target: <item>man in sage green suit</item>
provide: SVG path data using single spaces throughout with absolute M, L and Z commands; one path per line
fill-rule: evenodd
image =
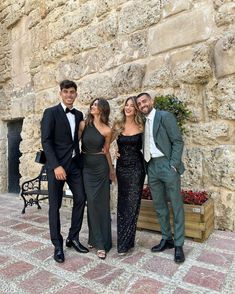
M 156 110 L 153 106 L 153 100 L 148 93 L 140 93 L 136 99 L 139 110 L 144 114 L 146 118 L 144 136 L 144 155 L 147 167 L 148 180 L 153 200 L 154 206 L 160 222 L 162 234 L 162 241 L 151 249 L 152 252 L 158 252 L 175 247 L 175 252 L 174 259 L 177 264 L 185 261 L 183 249 L 184 239 L 184 210 L 182 197 L 180 193 L 181 187 L 180 175 L 184 172 L 184 166 L 181 160 L 184 144 L 182 138 L 175 116 L 171 112 Z M 170 223 L 170 216 L 167 199 L 170 199 L 172 206 L 174 218 L 174 239 L 173 241 Z

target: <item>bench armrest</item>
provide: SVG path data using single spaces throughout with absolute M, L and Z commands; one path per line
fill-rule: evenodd
M 40 178 L 42 177 L 38 176 L 36 178 L 23 182 L 21 186 L 21 194 L 25 192 L 25 191 L 34 190 L 39 190 L 40 188 Z

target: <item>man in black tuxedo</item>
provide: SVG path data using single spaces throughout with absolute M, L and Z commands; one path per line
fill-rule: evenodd
M 73 195 L 73 204 L 71 221 L 71 225 L 66 243 L 66 247 L 72 247 L 77 251 L 83 253 L 87 253 L 88 249 L 83 246 L 79 241 L 78 237 L 82 224 L 85 202 L 85 196 L 81 168 L 81 160 L 79 147 L 78 132 L 80 122 L 83 120 L 83 113 L 73 108 L 73 104 L 77 96 L 77 86 L 73 81 L 65 80 L 60 83 L 60 95 L 62 99 L 61 103 L 55 106 L 48 108 L 44 111 L 43 117 L 41 123 L 41 138 L 42 144 L 46 157 L 46 164 L 48 180 L 49 200 L 49 222 L 51 241 L 55 247 L 54 256 L 55 261 L 60 262 L 64 262 L 63 242 L 63 238 L 61 234 L 60 215 L 59 211 L 61 206 L 63 194 L 63 188 L 66 181 Z

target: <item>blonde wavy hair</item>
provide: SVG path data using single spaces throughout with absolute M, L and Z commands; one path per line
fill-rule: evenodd
M 124 103 L 121 112 L 121 118 L 118 120 L 114 122 L 113 131 L 115 135 L 115 137 L 121 134 L 124 130 L 126 120 L 125 111 L 125 107 L 128 101 L 131 100 L 133 103 L 135 109 L 135 113 L 134 120 L 135 122 L 138 126 L 141 132 L 144 128 L 144 122 L 140 112 L 139 113 L 138 107 L 136 101 L 136 96 L 131 96 L 127 98 Z

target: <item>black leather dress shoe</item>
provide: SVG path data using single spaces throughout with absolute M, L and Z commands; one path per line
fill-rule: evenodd
M 173 239 L 169 240 L 166 240 L 162 239 L 158 245 L 156 245 L 153 247 L 151 249 L 152 252 L 160 252 L 166 250 L 164 249 L 169 249 L 174 248 L 174 243 Z
M 174 261 L 177 263 L 181 263 L 185 261 L 185 255 L 184 257 L 183 247 L 181 246 L 175 246 L 175 250 Z
M 63 249 L 60 247 L 56 247 L 54 251 L 54 260 L 59 263 L 63 263 L 65 259 L 64 256 Z
M 85 247 L 76 239 L 71 240 L 67 238 L 66 241 L 66 246 L 70 248 L 71 247 L 72 247 L 77 251 L 81 253 L 87 253 L 90 251 Z

